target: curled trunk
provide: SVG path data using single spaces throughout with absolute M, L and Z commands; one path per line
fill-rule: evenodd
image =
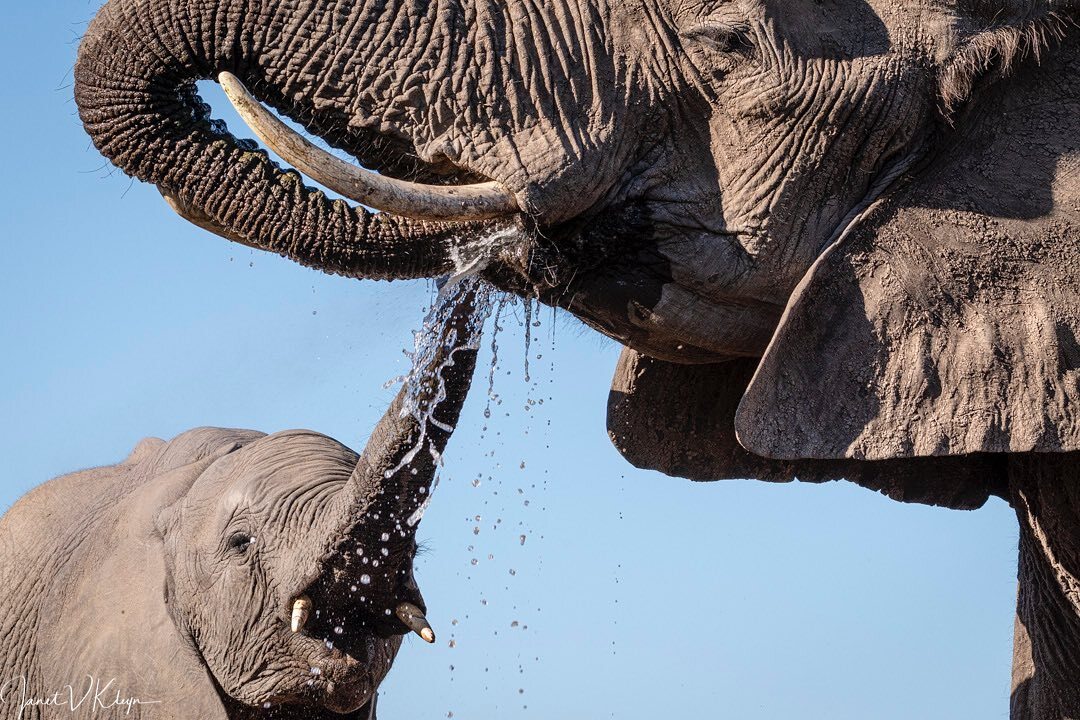
M 339 16 L 358 17 L 372 25 L 402 10 L 387 3 L 370 3 L 362 8 L 343 1 L 324 0 L 302 6 L 265 0 L 164 0 L 111 0 L 88 27 L 75 69 L 76 97 L 82 120 L 99 151 L 128 174 L 159 187 L 172 204 L 217 233 L 326 271 L 349 276 L 380 278 L 432 277 L 454 272 L 462 258 L 462 246 L 492 229 L 489 223 L 425 222 L 357 209 L 305 186 L 296 172 L 283 172 L 266 154 L 240 142 L 208 118 L 208 109 L 196 93 L 195 82 L 226 71 L 235 74 L 262 100 L 316 128 L 345 127 L 353 120 L 344 109 L 315 105 L 320 94 L 328 92 L 326 76 L 339 82 L 358 65 L 385 64 L 385 77 L 392 77 L 396 57 L 386 52 L 352 53 L 347 67 L 339 67 L 311 48 L 334 47 L 341 39 L 330 35 Z M 307 65 L 298 68 L 298 41 L 311 44 L 299 54 Z

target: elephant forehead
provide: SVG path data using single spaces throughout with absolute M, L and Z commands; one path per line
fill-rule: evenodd
M 206 472 L 197 484 L 195 498 L 219 502 L 224 511 L 231 512 L 238 508 L 261 508 L 292 504 L 305 499 L 315 501 L 336 491 L 348 480 L 358 460 L 357 454 L 332 438 L 310 431 L 286 431 L 266 437 L 221 460 Z

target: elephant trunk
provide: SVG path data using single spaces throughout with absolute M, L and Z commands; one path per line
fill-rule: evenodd
M 182 214 L 225 236 L 317 268 L 342 275 L 385 279 L 440 276 L 454 271 L 462 259 L 461 245 L 491 231 L 491 223 L 427 222 L 386 214 L 373 214 L 304 186 L 296 172 L 284 172 L 265 155 L 232 137 L 221 124 L 209 121 L 209 108 L 199 99 L 194 82 L 229 71 L 241 79 L 259 98 L 312 128 L 347 136 L 356 111 L 327 100 L 357 73 L 393 84 L 396 52 L 418 52 L 394 18 L 413 16 L 397 3 L 373 2 L 360 13 L 349 0 L 323 0 L 301 6 L 267 0 L 109 0 L 88 28 L 75 69 L 76 97 L 82 121 L 99 150 L 126 173 L 157 186 Z M 333 36 L 343 21 L 360 16 L 373 31 L 366 43 L 379 49 L 366 54 L 340 47 L 351 39 Z M 391 25 L 395 38 L 377 36 Z
M 430 495 L 440 458 L 457 423 L 470 386 L 476 363 L 480 333 L 485 316 L 476 309 L 485 301 L 477 296 L 486 291 L 474 277 L 444 289 L 426 324 L 426 349 L 418 349 L 410 376 L 372 433 L 353 473 L 337 499 L 337 507 L 328 514 L 346 529 L 345 536 L 369 543 L 374 536 L 384 556 L 395 558 L 410 550 L 421 512 Z

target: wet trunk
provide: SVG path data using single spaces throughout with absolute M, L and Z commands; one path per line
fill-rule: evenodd
M 347 137 L 353 124 L 384 121 L 384 117 L 357 118 L 361 110 L 384 114 L 398 89 L 401 62 L 426 60 L 424 42 L 435 20 L 433 4 L 371 1 L 364 4 L 341 0 L 297 4 L 268 0 L 110 0 L 87 29 L 75 70 L 76 97 L 82 119 L 98 150 L 128 174 L 155 185 L 232 237 L 326 271 L 352 276 L 391 278 L 438 276 L 454 270 L 451 248 L 455 239 L 485 232 L 487 225 L 425 223 L 356 209 L 304 186 L 297 173 L 283 173 L 267 156 L 240 143 L 208 118 L 208 110 L 196 93 L 195 80 L 210 79 L 226 69 L 241 78 L 261 99 L 325 135 Z M 346 105 L 361 83 L 369 83 L 391 100 L 371 100 L 366 108 Z M 408 127 L 400 128 L 398 141 L 407 144 Z
M 1016 622 L 1011 716 L 1013 720 L 1080 720 L 1080 457 L 1075 454 L 1018 456 L 1010 460 L 1011 493 L 1021 526 L 1018 600 Z
M 443 292 L 425 327 L 427 350 L 415 359 L 411 374 L 372 433 L 351 478 L 323 514 L 327 537 L 336 539 L 327 560 L 347 578 L 356 574 L 348 572 L 353 547 L 364 548 L 374 556 L 363 571 L 374 578 L 373 587 L 396 589 L 395 599 L 423 605 L 412 579 L 410 563 L 417 523 L 431 491 L 441 456 L 455 428 L 468 393 L 476 362 L 479 336 L 485 316 L 476 312 L 477 294 L 488 292 L 472 277 Z
M 395 530 L 407 531 L 416 525 L 408 521 L 424 503 L 434 480 L 438 462 L 458 421 L 474 372 L 484 316 L 476 312 L 477 305 L 483 302 L 476 295 L 485 292 L 474 278 L 444 292 L 427 323 L 429 351 L 415 360 L 412 373 L 373 432 L 343 496 L 352 509 L 366 508 L 367 514 L 386 512 Z

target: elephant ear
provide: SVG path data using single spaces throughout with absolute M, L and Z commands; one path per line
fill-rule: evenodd
M 227 720 L 228 716 L 217 686 L 194 645 L 176 626 L 168 608 L 168 574 L 163 537 L 157 523 L 161 509 L 176 503 L 210 465 L 240 445 L 230 440 L 185 465 L 175 466 L 175 457 L 167 470 L 154 471 L 165 447 L 143 448 L 160 451 L 157 458 L 146 457 L 140 470 L 150 469 L 152 473 L 118 502 L 97 528 L 101 534 L 87 541 L 92 544 L 83 558 L 85 566 L 70 588 L 64 609 L 57 620 L 57 636 L 66 638 L 62 661 L 75 672 L 80 695 L 87 682 L 99 682 L 102 687 L 111 681 L 106 697 L 137 698 L 150 718 L 199 718 L 203 720 Z
M 780 325 L 738 410 L 736 425 L 740 442 L 753 453 L 774 458 L 841 458 L 874 459 L 987 453 L 1080 451 L 1080 54 L 1072 22 L 1069 35 L 1047 47 L 1029 46 L 1027 61 L 1013 65 L 1010 75 L 974 88 L 973 101 L 930 155 L 931 161 L 903 181 L 818 260 L 792 297 Z M 988 61 L 996 56 L 984 48 L 974 53 Z
M 1005 496 L 1008 491 L 1001 461 L 992 455 L 875 461 L 841 460 L 773 460 L 745 451 L 736 438 L 734 421 L 738 405 L 757 366 L 757 359 L 739 358 L 711 365 L 686 365 L 661 361 L 626 348 L 620 358 L 608 402 L 608 432 L 617 449 L 635 466 L 700 481 L 749 478 L 774 482 L 802 481 L 815 483 L 844 479 L 903 502 L 919 503 L 958 509 L 977 509 L 992 495 Z

